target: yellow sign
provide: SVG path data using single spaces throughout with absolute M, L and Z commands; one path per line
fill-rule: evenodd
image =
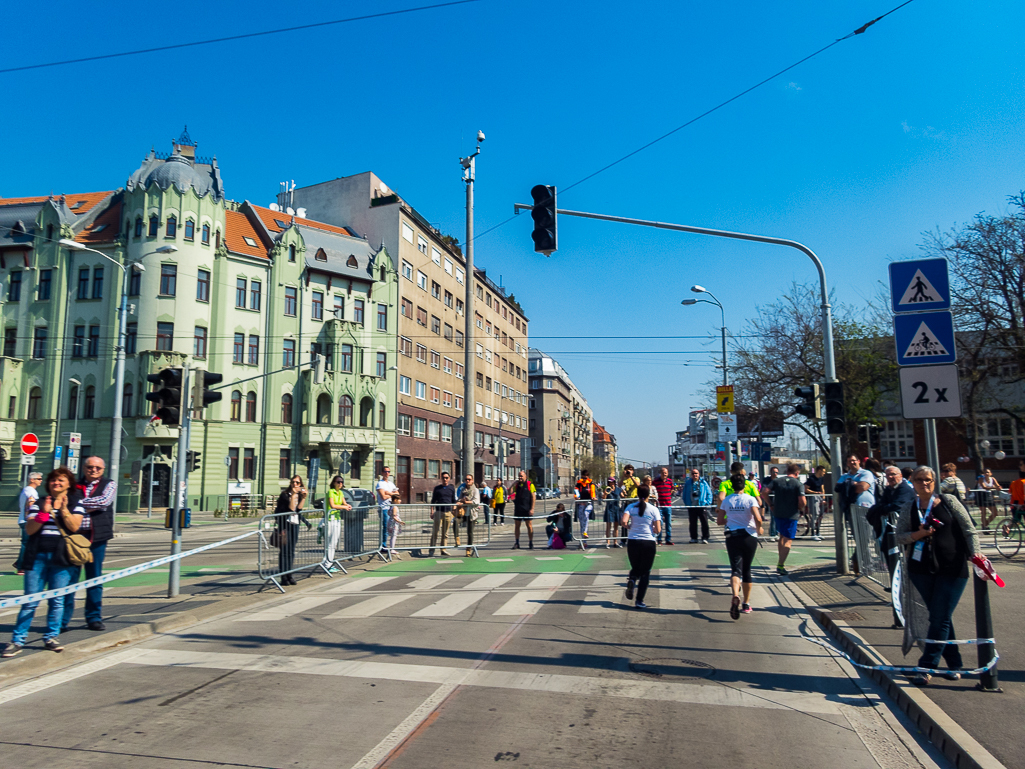
M 717 413 L 734 413 L 734 390 L 733 386 L 725 385 L 716 387 Z

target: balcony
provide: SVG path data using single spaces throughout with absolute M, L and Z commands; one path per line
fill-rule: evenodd
M 151 422 L 149 417 L 141 417 L 135 420 L 136 425 L 135 436 L 138 440 L 148 443 L 161 443 L 177 441 L 179 437 L 179 426 L 165 426 L 162 422 L 158 421 Z
M 307 446 L 322 444 L 337 444 L 349 446 L 352 450 L 363 446 L 371 446 L 376 445 L 375 430 L 368 427 L 359 427 L 322 424 L 306 425 L 302 428 L 302 443 Z

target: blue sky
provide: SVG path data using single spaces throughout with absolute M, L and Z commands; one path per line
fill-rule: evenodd
M 229 197 L 268 204 L 285 178 L 304 185 L 372 169 L 443 231 L 463 237 L 463 194 L 458 157 L 470 151 L 478 128 L 488 135 L 478 165 L 476 222 L 479 233 L 507 219 L 537 182 L 565 187 L 893 8 L 898 1 L 701 4 L 486 0 L 471 4 L 198 48 L 0 75 L 8 105 L 0 130 L 9 154 L 0 178 L 0 196 L 83 191 L 121 186 L 152 145 L 164 151 L 186 122 L 201 154 L 218 156 Z M 838 299 L 856 305 L 873 295 L 889 260 L 917 256 L 922 231 L 962 224 L 979 212 L 998 213 L 1023 183 L 1025 120 L 1020 32 L 1025 26 L 1022 3 L 916 0 L 879 23 L 629 160 L 559 196 L 562 207 L 799 239 L 820 254 Z M 628 458 L 659 460 L 692 407 L 711 399 L 704 387 L 719 353 L 717 308 L 679 306 L 692 283 L 704 284 L 722 300 L 732 331 L 794 282 L 816 279 L 810 261 L 786 249 L 562 217 L 558 253 L 549 259 L 533 253 L 527 214 L 477 239 L 476 261 L 515 293 L 530 318 L 532 343 L 560 359 Z M 415 3 L 202 3 L 185 1 L 143 11 L 138 4 L 51 3 L 45 27 L 29 3 L 8 7 L 0 68 L 189 41 L 409 7 Z M 710 340 L 640 338 L 709 334 Z

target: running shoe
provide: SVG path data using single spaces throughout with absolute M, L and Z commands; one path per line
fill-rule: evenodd
M 441 555 L 445 557 L 449 557 L 450 553 L 444 549 L 439 550 L 440 554 Z
M 4 647 L 2 651 L 0 651 L 0 657 L 5 658 L 13 657 L 20 653 L 23 649 L 22 645 L 14 643 L 7 643 Z
M 709 540 L 707 539 L 704 539 L 700 540 L 701 544 L 705 544 L 705 545 L 709 544 Z
M 931 680 L 931 675 L 923 673 L 921 674 L 915 674 L 910 677 L 910 681 L 913 685 L 920 686 L 925 686 L 929 684 Z
M 586 531 L 581 533 L 583 538 L 588 538 L 588 534 Z
M 646 603 L 639 601 L 635 602 L 635 607 L 641 609 L 645 609 L 649 607 Z
M 788 574 L 787 569 L 782 565 L 777 565 L 776 570 L 777 575 L 784 576 Z
M 635 583 L 633 579 L 628 579 L 625 594 L 626 600 L 633 600 L 634 594 Z
M 753 610 L 750 604 L 744 603 L 741 609 L 741 613 L 748 614 L 753 612 Z
M 44 646 L 47 650 L 52 651 L 58 653 L 62 652 L 64 648 L 56 638 L 44 639 Z
M 690 544 L 694 544 L 698 543 L 698 540 L 696 539 L 690 539 Z
M 731 606 L 729 612 L 731 618 L 735 620 L 739 619 L 740 613 L 741 601 L 738 596 L 734 596 L 731 602 Z
M 961 674 L 959 671 L 951 669 L 943 673 L 942 676 L 948 680 L 956 681 L 961 679 Z
M 611 545 L 613 546 L 612 547 L 617 549 L 621 548 L 621 545 L 619 543 L 615 543 Z
M 340 571 L 337 567 L 332 566 L 327 569 L 328 573 L 332 574 L 336 573 Z

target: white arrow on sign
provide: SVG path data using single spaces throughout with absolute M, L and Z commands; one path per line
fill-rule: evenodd
M 949 418 L 962 416 L 957 365 L 929 366 L 904 367 L 900 368 L 900 385 L 903 417 L 907 419 Z

